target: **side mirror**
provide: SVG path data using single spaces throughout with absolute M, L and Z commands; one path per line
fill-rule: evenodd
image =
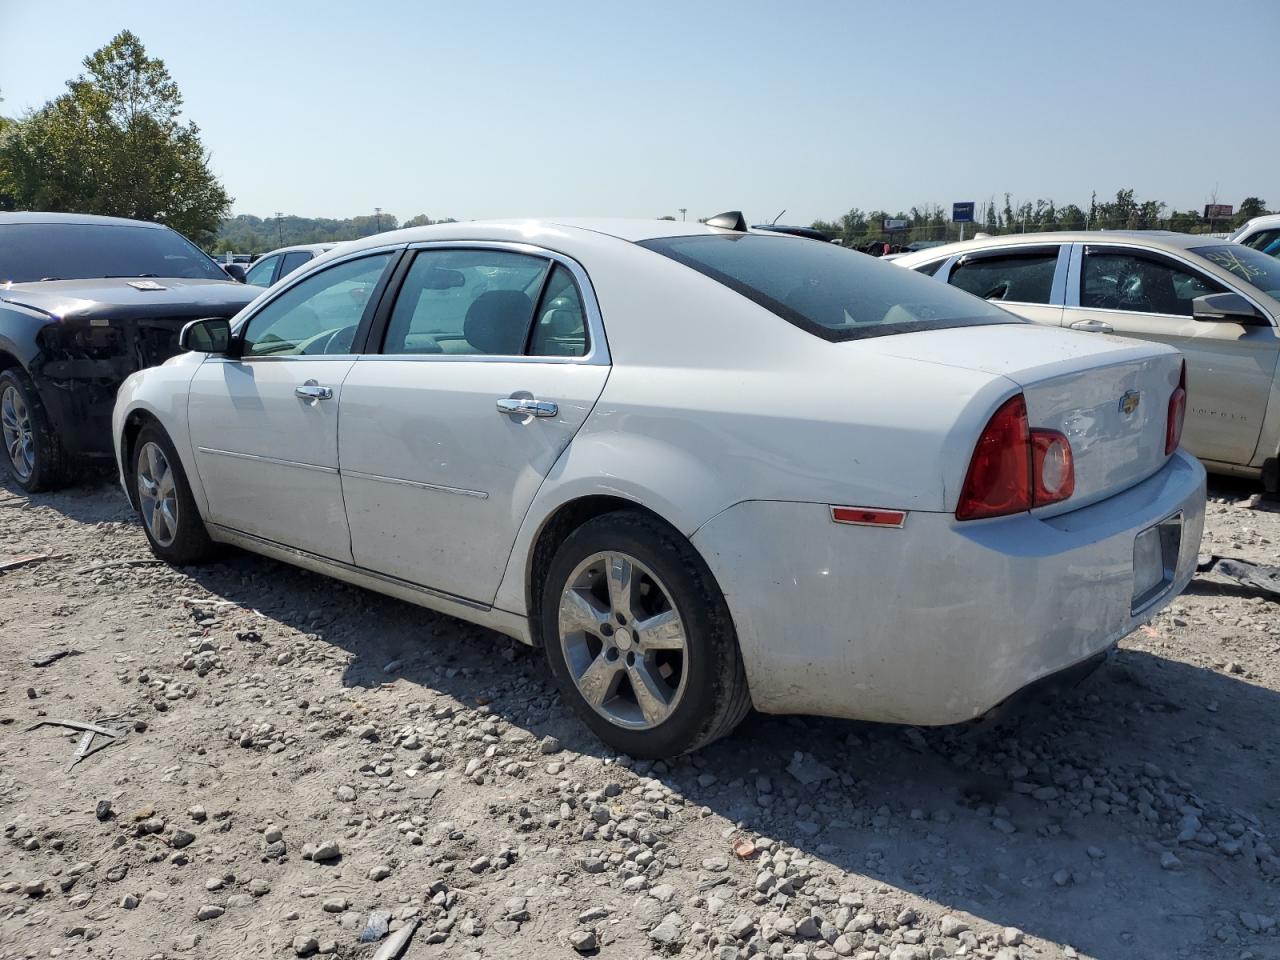
M 1193 318 L 1198 321 L 1210 321 L 1249 324 L 1265 323 L 1265 318 L 1262 313 L 1240 294 L 1229 292 L 1225 293 L 1208 294 L 1193 298 Z
M 223 270 L 233 279 L 243 284 L 246 280 L 246 271 L 243 264 L 232 262 L 223 265 Z
M 182 328 L 179 337 L 179 345 L 182 350 L 214 354 L 225 354 L 229 352 L 232 338 L 229 319 L 224 318 L 207 318 L 191 321 Z

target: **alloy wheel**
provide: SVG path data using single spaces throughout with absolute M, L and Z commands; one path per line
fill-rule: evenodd
M 585 701 L 601 716 L 620 727 L 646 731 L 663 723 L 677 707 L 686 688 L 688 648 L 684 623 L 667 590 L 655 574 L 636 559 L 620 551 L 597 553 L 578 564 L 563 590 L 558 611 L 559 640 L 571 678 Z
M 29 407 L 18 389 L 12 385 L 6 385 L 0 396 L 0 435 L 2 435 L 5 449 L 13 468 L 20 479 L 25 481 L 30 478 L 35 468 L 35 440 Z
M 137 486 L 143 521 L 152 537 L 160 546 L 167 547 L 173 544 L 178 532 L 178 504 L 176 484 L 173 470 L 163 450 L 156 442 L 146 442 L 139 452 L 137 464 Z

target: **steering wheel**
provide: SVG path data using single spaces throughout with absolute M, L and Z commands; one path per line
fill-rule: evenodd
M 319 352 L 326 355 L 343 355 L 351 353 L 356 329 L 356 324 L 334 331 L 328 338 L 323 347 Z

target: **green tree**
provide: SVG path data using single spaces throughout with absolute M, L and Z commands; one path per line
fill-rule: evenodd
M 1233 227 L 1239 227 L 1252 218 L 1264 215 L 1268 213 L 1266 202 L 1258 197 L 1247 197 L 1241 203 L 1233 221 Z M 0 125 L 4 121 L 0 119 Z
M 161 59 L 149 58 L 139 38 L 124 30 L 108 44 L 83 60 L 87 72 L 68 82 L 68 92 L 17 122 L 0 145 L 0 192 L 9 192 L 20 208 L 113 215 L 164 223 L 200 242 L 210 242 L 232 201 L 210 169 L 197 125 L 181 121 L 182 96 Z
M 1064 230 L 1077 231 L 1085 229 L 1085 211 L 1075 204 L 1068 204 L 1057 210 L 1058 228 Z

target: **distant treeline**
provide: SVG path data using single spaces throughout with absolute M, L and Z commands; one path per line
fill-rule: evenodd
M 994 234 L 1056 230 L 1132 229 L 1163 229 L 1192 233 L 1226 232 L 1235 229 L 1247 220 L 1270 212 L 1265 201 L 1254 196 L 1243 199 L 1232 217 L 1206 221 L 1201 210 L 1170 210 L 1163 201 L 1137 199 L 1132 188 L 1118 191 L 1113 201 L 1099 201 L 1095 193 L 1086 208 L 1070 203 L 1059 207 L 1053 200 L 1038 199 L 1015 204 L 1010 194 L 1005 193 L 1001 204 L 994 197 L 976 204 L 973 223 L 964 225 L 965 236 L 972 237 L 976 231 Z M 433 219 L 422 213 L 401 223 L 395 215 L 386 212 L 344 219 L 312 218 L 289 215 L 263 218 L 244 214 L 223 221 L 215 236 L 212 251 L 259 254 L 284 245 L 351 240 L 398 228 L 455 222 L 454 218 Z M 959 239 L 961 225 L 950 222 L 951 210 L 931 202 L 899 212 L 853 209 L 834 220 L 815 220 L 811 226 L 851 247 L 881 240 L 900 245 L 920 241 L 942 241 Z M 890 233 L 884 226 L 886 220 L 906 221 L 907 228 Z
M 1190 233 L 1227 232 L 1251 219 L 1269 212 L 1265 201 L 1254 196 L 1242 200 L 1232 217 L 1206 221 L 1201 210 L 1172 211 L 1164 201 L 1136 199 L 1134 189 L 1123 189 L 1110 201 L 1099 201 L 1095 192 L 1085 208 L 1072 203 L 1060 207 L 1052 200 L 1039 199 L 1015 204 L 1010 193 L 1004 194 L 1002 205 L 993 197 L 976 205 L 973 223 L 963 225 L 966 238 L 979 231 L 991 234 L 1060 230 L 1129 229 L 1162 229 Z M 859 246 L 869 241 L 884 240 L 899 244 L 921 241 L 959 240 L 961 225 L 950 222 L 951 210 L 936 204 L 922 204 L 906 212 L 864 211 L 856 208 L 831 221 L 817 220 L 811 225 L 848 246 Z M 886 220 L 906 221 L 907 227 L 891 234 L 883 227 Z
M 249 215 L 240 215 L 223 221 L 214 238 L 212 253 L 229 252 L 259 254 L 285 245 L 353 240 L 400 227 L 420 226 L 443 222 L 454 222 L 453 218 L 433 219 L 422 213 L 401 223 L 395 215 L 384 213 L 343 219 L 311 218 L 289 215 L 265 218 Z

